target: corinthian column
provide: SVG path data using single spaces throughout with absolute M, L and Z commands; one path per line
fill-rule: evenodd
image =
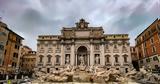
M 101 52 L 100 61 L 101 59 L 100 63 L 101 65 L 105 65 L 105 61 L 104 54 L 104 43 L 103 45 L 102 43 L 101 47 L 100 51 L 101 49 Z
M 61 65 L 64 65 L 65 63 L 65 58 L 64 51 L 64 47 L 62 43 L 61 45 Z
M 91 44 L 90 47 L 90 65 L 94 65 L 94 59 L 93 48 L 93 44 Z
M 88 59 L 87 57 L 88 61 L 88 63 L 87 61 L 89 67 L 90 65 L 90 56 L 88 52 L 87 55 Z
M 71 60 L 70 58 L 71 62 L 71 65 L 74 65 L 75 61 L 75 51 L 73 43 L 71 46 Z

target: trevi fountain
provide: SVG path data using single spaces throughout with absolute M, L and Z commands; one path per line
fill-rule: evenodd
M 56 83 L 91 83 L 109 84 L 160 84 L 160 76 L 157 74 L 153 74 L 150 68 L 148 67 L 144 67 L 144 65 L 141 69 L 140 67 L 140 71 L 136 71 L 133 67 L 132 70 L 127 73 L 121 73 L 120 71 L 113 67 L 108 70 L 107 71 L 106 67 L 100 65 L 90 66 L 85 66 L 82 64 L 78 66 L 77 67 L 69 65 L 63 66 L 65 67 L 58 68 L 50 73 L 49 74 L 42 71 L 35 72 L 34 77 L 35 75 L 35 80 L 32 82 L 37 83 Z

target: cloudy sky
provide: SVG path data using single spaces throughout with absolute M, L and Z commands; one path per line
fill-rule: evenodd
M 130 38 L 131 45 L 134 45 L 134 41 L 135 37 L 139 34 L 157 18 L 160 18 L 160 0 L 0 0 L 0 17 L 2 17 L 2 21 L 8 24 L 9 28 L 25 38 L 24 43 L 24 44 L 28 45 L 35 50 L 36 50 L 36 45 L 37 41 L 36 40 L 39 34 L 40 35 L 46 34 L 44 35 L 60 34 L 60 30 L 64 27 L 70 27 L 75 26 L 75 22 L 76 22 L 81 18 L 83 18 L 90 23 L 90 26 L 102 26 L 104 29 L 106 34 L 107 33 L 115 34 L 120 33 L 125 33 L 129 34 Z

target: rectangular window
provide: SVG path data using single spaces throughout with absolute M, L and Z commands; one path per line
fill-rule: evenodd
M 6 49 L 4 54 L 6 55 L 7 51 Z
M 39 56 L 40 58 L 40 62 L 42 62 L 43 58 L 43 56 Z
M 13 53 L 13 57 L 16 57 L 16 53 Z
M 148 31 L 148 35 L 152 34 L 150 32 L 150 31 Z
M 127 56 L 124 56 L 124 62 L 127 63 Z
M 160 31 L 158 34 L 160 40 Z
M 128 72 L 128 68 L 125 68 L 125 72 L 127 73 Z
M 12 62 L 12 67 L 14 67 L 14 62 Z
M 154 45 L 152 48 L 152 52 L 155 53 L 156 51 L 156 49 Z
M 52 62 L 51 61 L 51 57 L 53 56 L 49 55 L 47 56 L 48 58 L 48 63 Z M 33 60 L 32 58 L 31 62 Z
M 147 60 L 146 58 L 146 62 L 150 62 L 150 61 L 149 57 Z
M 151 44 L 155 43 L 154 42 L 153 36 L 150 40 Z
M 106 61 L 109 63 L 110 61 L 108 56 Z
M 18 54 L 17 53 L 13 53 L 13 57 L 14 57 L 18 58 Z
M 2 45 L 0 45 L 0 50 L 4 50 L 4 46 Z
M 157 57 L 153 57 L 153 60 L 156 61 L 159 59 Z
M 17 44 L 17 49 L 19 49 L 19 46 Z
M 142 36 L 143 41 L 144 40 L 144 36 Z
M 106 57 L 106 63 L 109 63 L 110 61 L 110 56 L 108 54 Z
M 56 65 L 60 65 L 60 56 L 58 55 L 56 55 Z
M 146 49 L 147 44 L 146 46 L 146 42 L 144 42 L 144 46 Z
M 147 55 L 147 48 L 144 48 L 144 53 L 146 57 Z
M 118 56 L 115 56 L 115 62 L 118 63 Z
M 139 51 L 139 59 L 143 58 L 142 57 L 142 55 Z
M 17 45 L 15 43 L 15 49 L 17 49 Z
M 50 68 L 47 68 L 47 73 L 50 73 Z

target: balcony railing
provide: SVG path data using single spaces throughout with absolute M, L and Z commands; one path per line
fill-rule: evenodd
M 114 65 L 115 66 L 119 66 L 122 65 L 118 62 L 115 62 Z
M 125 62 L 124 61 L 123 66 L 130 66 L 130 63 L 129 62 Z
M 52 63 L 46 63 L 46 66 L 52 66 Z
M 55 63 L 56 66 L 60 66 L 60 63 Z
M 106 62 L 105 64 L 106 66 L 110 66 L 113 65 L 109 62 Z

